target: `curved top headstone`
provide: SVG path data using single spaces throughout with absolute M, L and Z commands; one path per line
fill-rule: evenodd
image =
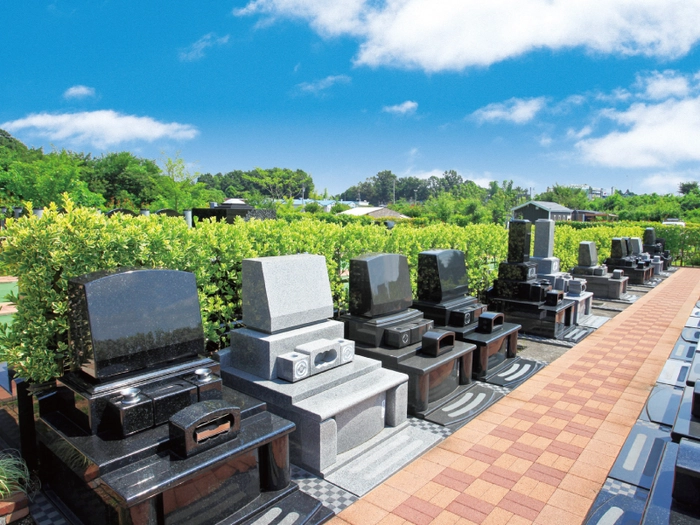
M 318 255 L 301 254 L 293 255 L 244 259 L 242 263 L 242 298 L 243 322 L 248 328 L 271 334 L 327 320 L 333 315 L 333 303 L 325 257 Z
M 351 315 L 370 317 L 393 314 L 406 310 L 412 306 L 412 292 L 408 265 L 406 256 L 396 254 L 368 254 L 350 260 L 350 279 L 349 283 L 350 297 L 349 305 Z
M 459 250 L 445 249 L 443 250 L 432 250 L 419 253 L 417 282 L 418 294 L 418 300 L 423 301 L 437 303 L 468 294 L 468 281 L 465 263 L 464 252 Z
M 194 357 L 204 349 L 204 339 L 195 274 L 187 272 L 163 269 L 140 269 L 124 268 L 113 271 L 101 271 L 73 278 L 68 280 L 70 337 L 72 350 L 83 371 L 95 379 L 104 379 L 189 357 Z

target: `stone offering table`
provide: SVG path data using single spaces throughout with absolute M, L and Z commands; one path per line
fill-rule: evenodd
M 505 322 L 504 315 L 486 311 L 486 306 L 480 303 L 473 297 L 467 295 L 468 285 L 464 253 L 458 250 L 433 250 L 420 253 L 418 264 L 418 300 L 413 302 L 413 306 L 424 313 L 427 318 L 433 320 L 437 327 L 455 332 L 458 339 L 476 345 L 472 367 L 473 377 L 478 380 L 506 387 L 513 387 L 528 378 L 541 368 L 540 363 L 516 357 L 519 325 Z
M 315 499 L 301 492 L 290 480 L 288 437 L 295 425 L 266 411 L 263 402 L 222 385 L 217 362 L 197 355 L 205 349 L 196 282 L 193 274 L 169 270 L 122 270 L 85 275 L 69 281 L 71 348 L 81 368 L 62 376 L 56 387 L 38 396 L 40 417 L 37 423 L 42 485 L 76 524 L 183 524 L 248 523 L 261 513 L 272 512 L 280 516 L 303 516 L 311 523 L 322 523 L 333 515 Z
M 549 338 L 566 339 L 575 328 L 574 319 L 574 302 L 564 298 L 564 291 L 554 290 L 548 280 L 537 280 L 537 265 L 530 261 L 530 249 L 531 223 L 526 220 L 513 220 L 509 222 L 508 251 L 508 261 L 500 263 L 498 277 L 487 293 L 489 309 L 504 313 L 510 321 L 522 325 L 522 333 Z
M 357 495 L 362 495 L 429 448 L 439 439 L 436 435 L 409 425 L 407 421 L 408 375 L 382 368 L 380 362 L 355 354 L 355 342 L 343 337 L 343 323 L 329 319 L 334 313 L 325 257 L 307 254 L 244 260 L 242 266 L 242 302 L 244 327 L 230 333 L 230 348 L 219 353 L 224 383 L 265 401 L 270 411 L 295 422 L 297 430 L 291 437 L 292 462 Z

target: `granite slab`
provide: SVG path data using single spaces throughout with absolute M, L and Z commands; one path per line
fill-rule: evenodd
M 651 423 L 637 422 L 632 428 L 610 472 L 609 477 L 637 486 L 647 489 L 651 488 L 655 472 L 660 460 L 664 443 L 671 440 L 669 431 Z
M 690 364 L 685 361 L 674 359 L 668 359 L 661 372 L 657 380 L 657 383 L 670 385 L 682 388 L 686 385 L 686 381 L 690 368 Z
M 675 420 L 681 401 L 683 393 L 683 388 L 678 388 L 668 385 L 661 384 L 654 387 L 648 398 L 644 408 L 640 416 L 640 419 L 671 427 Z
M 678 342 L 675 344 L 673 349 L 670 354 L 669 359 L 675 359 L 690 362 L 693 360 L 696 353 L 697 343 L 690 343 L 686 341 L 682 338 L 679 338 Z

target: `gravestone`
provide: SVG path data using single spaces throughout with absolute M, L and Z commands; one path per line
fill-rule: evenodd
M 97 272 L 68 280 L 71 350 L 78 368 L 57 380 L 57 387 L 39 395 L 39 443 L 42 486 L 49 488 L 84 523 L 101 524 L 141 523 L 145 524 L 238 522 L 269 508 L 282 516 L 303 515 L 312 523 L 322 523 L 332 514 L 291 482 L 287 440 L 295 425 L 266 411 L 263 402 L 222 385 L 218 362 L 200 356 L 205 346 L 195 277 L 192 273 L 159 269 L 123 269 L 115 271 Z
M 579 250 L 578 265 L 571 270 L 572 275 L 577 276 L 585 277 L 588 291 L 592 292 L 596 298 L 603 299 L 610 299 L 628 302 L 633 302 L 638 297 L 627 293 L 627 286 L 629 279 L 621 269 L 614 272 L 610 273 L 606 265 L 599 265 L 596 244 L 592 241 L 582 241 L 579 245 Z M 621 248 L 620 244 L 617 245 Z
M 653 269 L 650 265 L 650 261 L 639 258 L 632 253 L 632 243 L 630 238 L 622 237 L 624 238 L 617 237 L 612 239 L 611 244 L 611 256 L 605 262 L 606 266 L 611 270 L 623 270 L 628 278 L 630 284 L 646 285 L 651 283 L 653 275 Z
M 663 262 L 663 271 L 667 272 L 671 270 L 671 263 L 673 259 L 669 251 L 665 247 L 665 239 L 657 238 L 655 228 L 649 227 L 645 229 L 643 237 L 643 250 L 649 253 L 650 257 L 658 256 Z
M 537 279 L 548 281 L 555 290 L 562 290 L 565 294 L 564 298 L 574 301 L 574 310 L 573 323 L 580 326 L 585 322 L 598 326 L 606 321 L 606 318 L 592 319 L 592 307 L 593 293 L 587 290 L 587 280 L 582 278 L 574 278 L 571 274 L 560 271 L 560 260 L 554 256 L 554 241 L 555 221 L 546 219 L 538 219 L 535 223 L 535 256 L 530 259 L 537 264 Z M 577 340 L 582 339 L 586 335 L 582 334 Z
M 426 317 L 434 321 L 438 328 L 453 331 L 459 340 L 475 344 L 476 348 L 473 355 L 472 373 L 475 379 L 503 386 L 511 387 L 523 381 L 539 370 L 539 365 L 533 361 L 521 359 L 516 355 L 518 333 L 520 325 L 504 322 L 504 318 L 496 318 L 493 313 L 486 313 L 486 306 L 478 302 L 474 297 L 468 296 L 467 275 L 464 253 L 458 250 L 446 250 L 428 250 L 419 254 L 417 283 L 419 292 L 418 299 L 413 302 L 413 307 L 423 312 Z M 507 369 L 509 374 L 500 373 Z
M 425 279 L 419 283 L 420 297 L 439 299 L 443 307 L 432 308 L 427 316 L 417 309 L 410 308 L 413 304 L 409 270 L 406 257 L 398 254 L 369 254 L 351 259 L 349 288 L 350 302 L 350 314 L 339 317 L 345 324 L 345 336 L 356 341 L 357 354 L 380 360 L 385 368 L 408 374 L 408 414 L 442 425 L 455 427 L 460 426 L 486 407 L 485 403 L 474 403 L 474 398 L 480 395 L 483 401 L 493 401 L 496 397 L 493 391 L 483 392 L 472 384 L 473 353 L 476 345 L 459 340 L 455 331 L 448 328 L 435 329 L 435 320 L 453 320 L 463 326 L 483 312 L 483 307 L 472 298 L 464 300 L 468 284 L 464 272 L 458 272 L 446 262 L 455 261 L 464 267 L 464 257 L 462 251 L 425 252 L 419 255 Z M 443 410 L 445 406 L 455 406 L 453 410 Z M 464 410 L 471 402 L 474 406 Z M 446 304 L 457 308 L 450 309 Z
M 529 245 L 531 222 L 524 220 L 512 220 L 509 224 L 509 247 L 508 260 L 499 264 L 498 278 L 487 292 L 489 308 L 505 314 L 510 321 L 522 325 L 522 333 L 550 338 L 565 339 L 575 328 L 573 317 L 574 311 L 574 302 L 564 298 L 564 291 L 553 290 L 549 281 L 537 279 L 537 264 L 531 261 L 524 247 Z
M 325 257 L 316 255 L 303 254 L 285 256 L 245 259 L 242 264 L 242 299 L 244 327 L 230 332 L 230 348 L 219 353 L 224 383 L 265 401 L 269 410 L 295 422 L 297 430 L 291 437 L 291 456 L 294 463 L 359 496 L 366 492 L 435 443 L 437 436 L 407 424 L 407 375 L 382 368 L 379 361 L 356 355 L 356 342 L 344 337 L 344 323 L 329 319 L 333 314 L 333 304 Z M 383 454 L 392 461 L 380 462 L 358 474 L 350 474 L 373 453 Z M 390 308 L 393 291 L 385 289 L 384 302 L 371 305 L 358 305 L 357 308 Z M 397 448 L 397 443 L 412 441 L 411 447 Z

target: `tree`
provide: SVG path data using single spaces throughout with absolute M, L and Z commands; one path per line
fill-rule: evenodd
M 697 181 L 690 181 L 684 182 L 679 184 L 678 192 L 683 195 L 687 195 L 692 191 L 698 191 L 699 189 Z
M 139 207 L 143 207 L 156 199 L 156 186 L 160 171 L 156 163 L 150 160 L 139 158 L 128 152 L 106 154 L 93 160 L 91 169 L 87 179 L 88 185 L 91 191 L 101 193 L 111 206 L 118 207 L 128 206 L 127 202 Z
M 225 197 L 221 191 L 208 188 L 205 184 L 197 182 L 198 173 L 190 173 L 184 161 L 177 152 L 174 158 L 164 157 L 162 161 L 162 174 L 157 180 L 157 189 L 159 196 L 152 204 L 152 208 L 170 208 L 180 211 L 197 207 L 205 207 L 208 202 L 219 202 Z
M 590 207 L 586 191 L 578 188 L 571 188 L 555 184 L 552 188 L 545 192 L 536 196 L 535 200 L 551 202 L 554 202 L 571 209 L 584 209 Z

